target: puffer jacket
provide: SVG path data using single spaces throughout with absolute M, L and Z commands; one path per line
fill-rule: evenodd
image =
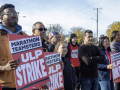
M 2 29 L 0 29 L 0 66 L 5 66 L 11 59 L 12 61 L 12 57 L 10 49 L 8 36 L 8 32 Z M 1 86 L 13 88 L 17 87 L 16 86 L 15 81 L 14 70 L 10 71 L 1 71 L 0 74 L 0 80 Z M 21 31 L 22 32 L 20 32 L 17 34 L 24 35 L 28 35 L 26 34 L 25 33 Z

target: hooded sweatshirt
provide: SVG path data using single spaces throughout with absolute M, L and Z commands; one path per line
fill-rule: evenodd
M 2 22 L 0 22 L 0 30 L 3 30 L 11 34 L 17 34 L 21 32 L 22 31 L 22 27 L 19 25 L 16 26 L 16 32 L 14 33 L 9 30 L 3 26 Z
M 0 66 L 5 66 L 11 59 L 12 61 L 11 50 L 10 52 L 9 42 L 8 38 L 7 33 L 13 34 L 17 34 L 26 35 L 23 31 L 22 33 L 22 27 L 19 25 L 16 26 L 16 32 L 14 33 L 9 30 L 3 26 L 1 22 L 0 23 Z M 0 80 L 1 86 L 12 88 L 16 88 L 15 81 L 14 70 L 10 70 L 12 71 L 4 71 L 0 73 Z

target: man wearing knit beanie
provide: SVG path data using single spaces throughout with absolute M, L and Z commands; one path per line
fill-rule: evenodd
M 76 70 L 76 75 L 78 79 L 78 84 L 79 82 L 79 67 L 80 63 L 78 57 L 78 50 L 79 44 L 77 44 L 77 35 L 74 33 L 72 33 L 70 37 L 70 41 L 68 43 L 67 47 L 68 51 L 67 56 L 70 58 L 71 62 L 75 68 Z M 80 86 L 79 88 L 80 85 L 79 84 L 77 88 L 76 86 L 76 90 L 79 90 Z
M 60 34 L 58 32 L 54 31 L 53 30 L 50 34 L 49 32 L 49 36 L 50 44 L 48 46 L 49 52 L 54 52 L 55 46 L 59 41 L 60 43 L 61 38 Z

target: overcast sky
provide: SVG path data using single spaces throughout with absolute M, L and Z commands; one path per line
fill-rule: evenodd
M 95 35 L 96 33 L 96 24 L 97 14 L 97 10 L 93 10 L 93 8 L 101 8 L 103 9 L 99 10 L 99 16 L 98 14 L 99 20 L 99 35 L 104 34 L 106 35 L 106 31 L 109 25 L 116 21 L 120 21 L 120 11 L 119 13 L 120 7 L 120 0 L 0 0 L 0 6 L 6 3 L 9 3 L 15 5 L 15 10 L 21 14 L 18 16 L 26 16 L 26 18 L 20 17 L 19 18 L 19 22 L 18 22 L 22 27 L 24 31 L 26 31 L 27 34 L 32 35 L 32 26 L 35 22 L 39 21 L 44 23 L 45 27 L 49 27 L 48 23 L 49 24 L 59 24 L 63 27 L 64 31 L 64 33 L 67 33 L 70 29 L 72 27 L 82 27 L 86 29 L 91 29 Z M 91 19 L 92 18 L 94 19 Z

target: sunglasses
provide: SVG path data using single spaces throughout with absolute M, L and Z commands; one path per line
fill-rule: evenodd
M 61 38 L 61 36 L 55 36 L 55 38 Z
M 42 30 L 47 31 L 47 29 L 45 28 L 34 28 L 37 29 L 40 31 L 44 31 Z

